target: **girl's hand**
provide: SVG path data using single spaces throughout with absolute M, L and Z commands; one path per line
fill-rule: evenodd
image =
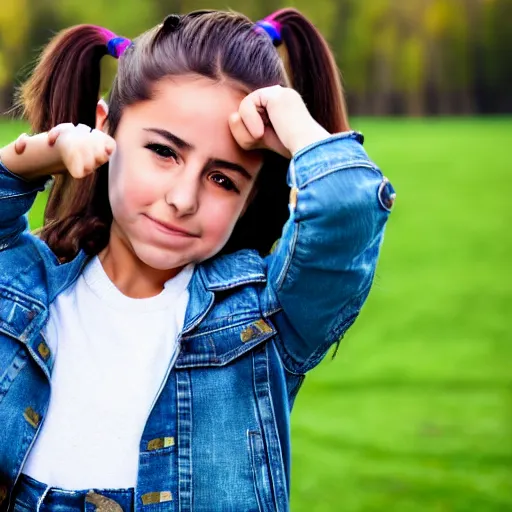
M 91 174 L 102 165 L 107 162 L 115 149 L 116 144 L 114 139 L 100 130 L 94 129 L 82 124 L 76 126 L 71 123 L 66 123 L 55 126 L 47 133 L 49 145 L 55 147 L 58 151 L 60 155 L 62 163 L 72 177 L 79 179 L 83 178 Z
M 231 115 L 229 119 L 230 128 L 234 138 L 243 149 L 269 149 L 286 157 L 290 158 L 303 148 L 310 144 L 330 137 L 330 133 L 314 120 L 298 92 L 293 89 L 279 86 L 272 86 L 254 91 L 243 99 L 237 112 Z

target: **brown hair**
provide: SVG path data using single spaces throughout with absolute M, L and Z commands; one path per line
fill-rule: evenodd
M 283 63 L 267 34 L 257 31 L 253 22 L 241 14 L 218 11 L 197 11 L 183 16 L 171 15 L 163 23 L 140 35 L 122 55 L 109 97 L 108 125 L 110 134 L 114 136 L 124 108 L 139 101 L 150 99 L 155 82 L 167 76 L 187 74 L 198 74 L 215 80 L 230 79 L 251 90 L 278 84 L 285 86 L 289 83 L 301 94 L 312 116 L 331 133 L 347 130 L 348 125 L 338 71 L 328 45 L 316 28 L 295 9 L 282 9 L 268 18 L 280 25 L 288 78 Z M 100 60 L 107 53 L 108 31 L 92 25 L 78 25 L 59 33 L 45 49 L 32 75 L 20 90 L 20 102 L 34 132 L 43 132 L 62 122 L 82 123 L 94 127 L 100 83 Z M 66 173 L 55 176 L 46 208 L 41 236 L 63 262 L 70 260 L 82 249 L 89 254 L 96 254 L 108 244 L 112 215 L 108 199 L 108 163 L 83 180 L 76 180 Z M 289 161 L 269 151 L 257 182 L 257 193 L 244 215 L 239 220 L 223 252 L 231 252 L 244 248 L 254 248 L 264 255 L 280 235 L 288 214 L 288 187 L 286 183 L 286 173 Z

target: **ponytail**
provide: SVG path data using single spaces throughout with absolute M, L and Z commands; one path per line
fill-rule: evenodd
M 284 43 L 284 60 L 292 87 L 300 93 L 314 119 L 322 125 L 329 133 L 336 133 L 349 130 L 349 125 L 339 72 L 333 55 L 326 41 L 313 24 L 309 21 L 298 11 L 292 8 L 287 8 L 277 11 L 263 20 L 277 28 L 279 32 L 279 37 L 274 44 Z
M 90 25 L 79 25 L 60 32 L 45 48 L 32 75 L 20 90 L 19 97 L 24 116 L 35 133 L 47 131 L 58 124 L 69 122 L 76 124 L 81 123 L 90 126 L 95 126 L 96 105 L 99 98 L 100 78 L 100 62 L 102 57 L 107 54 L 107 42 L 104 35 L 97 27 Z
M 61 123 L 84 124 L 94 128 L 96 121 L 96 110 L 100 89 L 100 62 L 102 57 L 108 53 L 119 57 L 119 44 L 128 40 L 117 41 L 114 34 L 102 28 L 91 25 L 77 25 L 61 32 L 50 42 L 43 52 L 31 76 L 18 92 L 18 106 L 29 123 L 33 133 L 44 132 Z M 70 261 L 82 247 L 87 252 L 96 252 L 98 248 L 107 245 L 112 217 L 107 197 L 100 201 L 92 201 L 97 195 L 97 188 L 105 189 L 108 165 L 82 180 L 76 180 L 66 173 L 55 175 L 45 210 L 44 223 L 40 236 L 52 249 L 61 261 Z

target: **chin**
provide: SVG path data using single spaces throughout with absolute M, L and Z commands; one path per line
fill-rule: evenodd
M 152 247 L 135 247 L 135 253 L 139 260 L 148 266 L 156 270 L 163 270 L 161 271 L 169 270 L 185 266 L 193 261 L 193 258 L 189 258 L 183 254 L 176 254 L 171 251 Z
M 130 245 L 137 258 L 146 265 L 156 270 L 169 270 L 183 267 L 191 263 L 199 263 L 208 259 L 216 255 L 223 247 L 227 241 L 221 244 L 218 243 L 208 248 L 202 244 L 202 247 L 178 248 L 166 248 L 157 246 L 152 243 L 148 243 L 139 239 L 138 241 L 132 241 Z

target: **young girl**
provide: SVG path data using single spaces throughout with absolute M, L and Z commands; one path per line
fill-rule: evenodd
M 239 14 L 205 11 L 172 17 L 130 42 L 100 27 L 81 25 L 62 32 L 50 43 L 20 97 L 35 136 L 23 136 L 0 151 L 0 509 L 19 511 L 288 511 L 289 505 L 290 447 L 289 414 L 306 372 L 318 364 L 354 321 L 369 292 L 386 221 L 394 196 L 392 187 L 366 155 L 360 134 L 349 131 L 337 70 L 327 45 L 315 28 L 297 11 L 286 8 L 255 24 Z M 37 237 L 27 231 L 26 212 L 54 175 L 42 230 Z M 119 68 L 107 103 L 99 100 L 100 60 L 106 53 L 119 58 Z

